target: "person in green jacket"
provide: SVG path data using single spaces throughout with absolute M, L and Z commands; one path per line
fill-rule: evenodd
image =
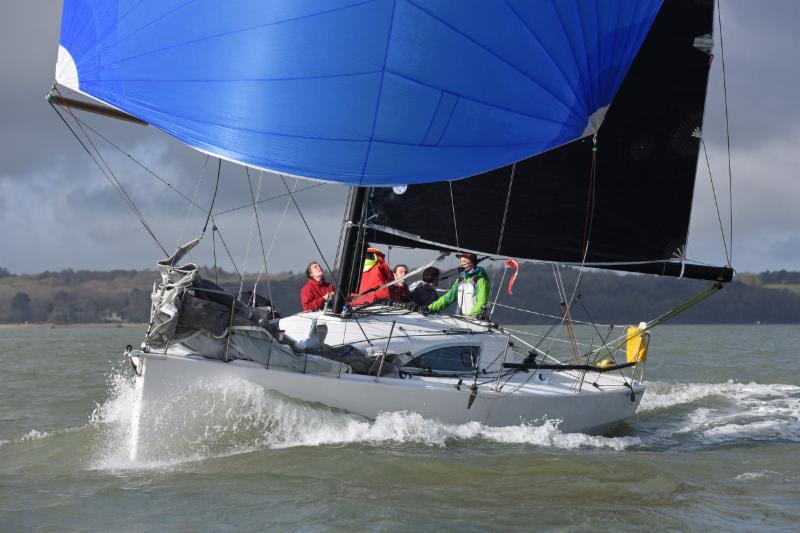
M 446 293 L 427 306 L 428 311 L 433 312 L 441 311 L 453 303 L 457 301 L 456 314 L 475 317 L 479 315 L 488 302 L 490 290 L 490 282 L 483 268 L 477 266 L 477 258 L 475 254 L 469 253 L 463 253 L 458 256 L 460 260 L 461 272 L 458 278 Z

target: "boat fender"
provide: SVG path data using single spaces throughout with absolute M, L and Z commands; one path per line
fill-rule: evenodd
M 627 362 L 632 363 L 639 363 L 645 361 L 647 354 L 649 339 L 649 334 L 646 330 L 646 323 L 640 323 L 639 326 L 629 326 L 626 331 L 626 352 Z

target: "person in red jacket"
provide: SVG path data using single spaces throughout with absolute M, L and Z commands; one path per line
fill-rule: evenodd
M 306 274 L 309 279 L 302 289 L 300 295 L 302 311 L 316 311 L 322 309 L 327 301 L 331 300 L 334 296 L 335 290 L 334 286 L 330 283 L 325 281 L 323 268 L 316 262 L 311 262 L 307 267 Z
M 384 254 L 380 250 L 373 248 L 366 249 L 362 275 L 358 293 L 360 295 L 382 286 L 394 279 L 393 275 L 388 265 L 384 259 Z M 391 296 L 389 286 L 353 300 L 353 305 L 364 305 L 372 302 L 377 299 L 389 299 Z

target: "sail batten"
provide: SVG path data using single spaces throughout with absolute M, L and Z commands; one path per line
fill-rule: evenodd
M 511 1 L 501 4 L 434 0 L 378 0 L 317 3 L 288 0 L 234 0 L 230 2 L 142 0 L 64 0 L 57 81 L 162 129 L 190 146 L 250 166 L 326 181 L 356 185 L 393 185 L 458 179 L 495 169 L 578 139 L 597 127 L 597 111 L 610 104 L 662 4 L 661 0 L 607 2 L 599 6 L 583 1 Z

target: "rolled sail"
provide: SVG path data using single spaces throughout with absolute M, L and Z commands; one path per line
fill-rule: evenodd
M 197 149 L 241 164 L 296 176 L 355 185 L 417 184 L 462 178 L 496 169 L 573 141 L 597 131 L 661 6 L 661 0 L 598 2 L 592 1 L 510 0 L 502 2 L 426 0 L 331 0 L 327 1 L 273 0 L 198 1 L 168 0 L 65 0 L 56 77 L 58 83 L 97 99 L 149 123 Z

